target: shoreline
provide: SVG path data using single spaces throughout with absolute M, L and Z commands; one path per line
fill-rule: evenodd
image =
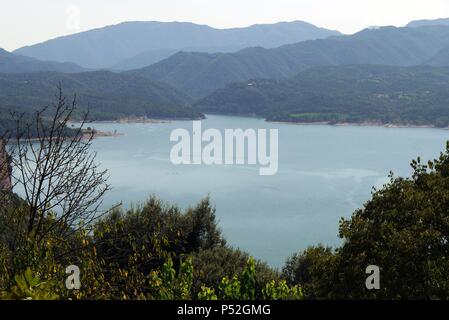
M 436 129 L 449 130 L 449 127 L 437 127 L 434 125 L 412 125 L 390 124 L 386 124 L 378 122 L 363 122 L 361 123 L 351 122 L 333 123 L 324 121 L 320 122 L 302 122 L 280 121 L 273 121 L 265 120 L 266 122 L 273 123 L 283 124 L 296 125 L 321 125 L 341 127 L 351 127 L 349 126 L 358 127 L 373 127 L 396 128 L 421 128 Z
M 372 121 L 358 122 L 347 122 L 333 123 L 328 121 L 306 122 L 282 121 L 270 121 L 265 118 L 252 115 L 241 115 L 209 113 L 210 114 L 205 114 L 205 119 L 164 119 L 142 118 L 123 118 L 115 120 L 99 120 L 85 123 L 86 127 L 88 127 L 89 123 L 122 124 L 153 124 L 170 123 L 173 121 L 184 121 L 207 120 L 207 115 L 218 116 L 240 117 L 264 120 L 265 122 L 277 124 L 300 125 L 304 126 L 319 125 L 342 127 L 373 127 L 396 128 L 419 128 L 436 129 L 449 130 L 449 127 L 439 127 L 430 124 L 424 125 L 413 125 L 388 123 L 384 123 Z M 123 133 L 105 132 L 98 131 L 95 135 L 99 137 L 118 136 L 124 135 Z
M 104 137 L 113 137 L 124 136 L 125 134 L 120 132 L 104 131 L 97 131 L 93 133 L 89 131 L 85 130 L 84 129 L 81 133 L 81 140 L 87 140 L 91 138 L 94 139 Z M 49 140 L 48 136 L 43 138 L 23 138 L 22 140 L 25 142 L 29 141 L 30 142 L 38 142 L 42 140 Z M 7 142 L 11 143 L 16 143 L 17 141 L 16 139 L 12 139 Z M 61 139 L 65 140 L 70 139 L 70 137 L 64 137 Z
M 201 118 L 165 118 L 167 119 L 162 118 L 158 119 L 158 118 L 136 117 L 123 117 L 125 118 L 121 118 L 113 120 L 93 120 L 85 123 L 86 127 L 90 123 L 105 123 L 128 124 L 151 124 L 170 123 L 173 121 L 190 121 L 203 120 L 207 117 Z M 75 123 L 77 122 L 72 122 Z
M 106 131 L 94 130 L 93 132 L 91 131 L 85 130 L 87 131 L 83 131 L 83 136 L 88 136 L 92 135 L 93 137 L 93 139 L 101 137 L 113 137 L 124 136 L 125 134 L 121 132 L 116 131 Z
M 141 118 L 143 119 L 136 118 L 138 119 L 130 118 L 121 118 L 123 119 L 111 120 L 96 120 L 91 122 L 87 122 L 86 124 L 93 123 L 107 123 L 126 124 L 138 124 L 136 123 L 145 124 L 155 124 L 169 122 L 169 120 L 151 119 L 147 119 Z
M 156 124 L 161 123 L 170 122 L 170 120 L 147 119 L 118 119 L 116 120 L 98 120 L 86 121 L 84 124 L 85 127 L 89 127 L 89 124 L 93 124 L 97 123 L 104 124 L 135 124 L 139 123 Z M 80 122 L 74 121 L 69 123 L 71 124 L 80 124 Z
M 335 123 L 328 121 L 306 122 L 282 121 L 272 121 L 260 116 L 246 114 L 240 115 L 232 114 L 206 113 L 206 119 L 208 114 L 209 115 L 217 116 L 236 117 L 255 119 L 259 119 L 269 123 L 287 124 L 294 125 L 303 125 L 307 126 L 314 125 L 321 125 L 341 127 L 347 127 L 351 126 L 358 127 L 366 127 L 370 126 L 373 127 L 396 128 L 421 128 L 438 129 L 449 130 L 449 126 L 447 127 L 438 127 L 434 125 L 430 124 L 422 125 L 410 125 L 404 124 L 384 123 L 375 121 L 353 122 L 339 122 Z

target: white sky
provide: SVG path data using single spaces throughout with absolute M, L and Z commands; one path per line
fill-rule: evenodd
M 369 26 L 378 25 L 391 25 L 402 26 L 412 20 L 449 17 L 449 0 L 0 0 L 0 49 L 13 50 L 22 46 L 36 43 L 60 36 L 126 21 L 138 20 L 169 21 L 186 21 L 213 26 L 219 28 L 240 27 L 258 23 L 272 23 L 282 21 L 304 20 L 319 26 L 338 30 L 344 33 L 353 33 Z

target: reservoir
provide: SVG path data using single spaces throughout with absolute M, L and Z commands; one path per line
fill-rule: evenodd
M 113 189 L 106 195 L 105 203 L 108 207 L 122 201 L 125 207 L 141 203 L 152 194 L 166 201 L 184 208 L 195 205 L 200 199 L 209 195 L 216 209 L 217 220 L 225 237 L 230 245 L 248 252 L 256 258 L 267 262 L 274 267 L 281 267 L 288 256 L 309 246 L 321 243 L 331 246 L 339 245 L 338 231 L 339 219 L 348 218 L 356 208 L 360 208 L 370 198 L 373 187 L 380 187 L 388 181 L 387 175 L 392 171 L 397 175 L 407 176 L 411 174 L 410 161 L 420 155 L 423 160 L 434 159 L 445 147 L 445 143 L 449 138 L 449 130 L 425 128 L 391 128 L 371 126 L 296 125 L 292 124 L 269 123 L 262 119 L 209 115 L 202 123 L 203 128 L 226 129 L 279 129 L 278 171 L 275 175 L 259 176 L 259 167 L 252 165 L 174 165 L 170 160 L 170 151 L 174 143 L 170 141 L 170 132 L 181 127 L 192 131 L 192 121 L 172 121 L 157 123 L 94 123 L 88 125 L 102 131 L 116 131 L 124 134 L 114 137 L 102 137 L 94 140 L 93 148 L 102 167 L 109 170 L 110 177 L 109 181 Z

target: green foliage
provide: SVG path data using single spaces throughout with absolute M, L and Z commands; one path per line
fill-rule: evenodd
M 419 158 L 411 163 L 414 172 L 410 178 L 396 178 L 392 176 L 389 184 L 382 189 L 374 193 L 372 199 L 360 210 L 356 211 L 350 220 L 342 220 L 340 227 L 340 236 L 346 240 L 339 252 L 339 268 L 344 282 L 340 291 L 349 291 L 351 296 L 384 298 L 391 297 L 408 299 L 413 298 L 432 298 L 445 299 L 449 298 L 449 287 L 446 279 L 449 272 L 449 262 L 447 258 L 449 253 L 448 233 L 449 227 L 449 142 L 446 151 L 436 160 L 423 164 Z M 364 292 L 350 285 L 350 281 L 356 283 L 362 281 L 365 275 L 357 269 L 368 264 L 378 265 L 381 269 L 382 288 L 374 293 Z
M 302 288 L 298 285 L 289 287 L 285 280 L 275 281 L 277 280 L 270 280 L 266 283 L 264 285 L 262 290 L 258 290 L 256 286 L 256 280 L 257 278 L 256 265 L 254 260 L 251 256 L 247 261 L 245 268 L 240 275 L 234 275 L 231 280 L 224 276 L 218 287 L 218 298 L 224 300 L 237 300 L 241 299 L 246 300 L 254 300 L 257 298 L 269 300 L 286 300 L 303 299 Z M 203 300 L 215 300 L 217 297 L 215 289 L 202 285 L 198 295 L 198 299 Z
M 299 254 L 295 254 L 288 258 L 283 270 L 283 275 L 289 285 L 300 284 L 307 299 L 326 298 L 331 291 L 334 285 L 334 273 L 335 255 L 331 248 L 320 245 L 308 248 Z
M 231 300 L 237 300 L 241 298 L 241 285 L 237 275 L 236 275 L 231 279 L 230 280 L 226 277 L 223 278 L 219 285 L 220 298 L 226 300 L 226 299 Z
M 241 287 L 241 295 L 244 300 L 254 300 L 256 295 L 256 276 L 255 263 L 253 258 L 251 257 L 248 261 L 247 265 L 243 271 L 240 277 Z
M 213 248 L 201 250 L 191 255 L 194 268 L 194 277 L 196 280 L 194 284 L 194 292 L 196 296 L 200 290 L 200 286 L 204 284 L 209 287 L 214 288 L 216 292 L 220 292 L 220 286 L 224 278 L 232 282 L 236 275 L 240 275 L 246 267 L 248 261 L 250 257 L 248 254 L 226 246 L 217 246 Z M 256 291 L 260 293 L 261 290 L 268 281 L 273 280 L 279 280 L 279 274 L 265 263 L 256 259 L 255 266 L 257 275 L 256 282 Z M 257 298 L 261 299 L 263 297 L 259 294 Z
M 191 291 L 193 279 L 193 270 L 190 259 L 181 263 L 178 275 L 174 268 L 172 260 L 168 260 L 159 270 L 152 271 L 150 274 L 150 294 L 145 295 L 143 292 L 141 295 L 149 299 L 170 300 L 176 299 L 179 300 L 186 300 L 191 299 Z
M 263 295 L 264 299 L 269 300 L 303 300 L 303 295 L 301 287 L 298 285 L 291 287 L 288 286 L 286 281 L 284 280 L 277 282 L 274 280 L 270 280 L 272 281 L 268 282 L 263 290 Z
M 20 299 L 25 300 L 55 300 L 59 298 L 59 296 L 53 292 L 53 285 L 49 283 L 41 281 L 37 275 L 34 275 L 30 268 L 27 268 L 23 274 L 17 275 L 14 277 L 15 281 L 15 285 L 11 287 L 9 292 L 0 293 L 0 299 L 11 300 L 16 300 Z
M 390 175 L 390 182 L 372 194 L 372 198 L 348 220 L 341 219 L 340 228 L 340 237 L 344 239 L 343 245 L 334 252 L 324 247 L 310 248 L 300 255 L 295 257 L 287 264 L 286 271 L 287 279 L 303 286 L 307 296 L 318 298 L 363 299 L 449 299 L 449 283 L 446 278 L 449 271 L 449 215 L 449 142 L 446 149 L 439 158 L 424 164 L 419 158 L 411 163 L 414 172 L 410 178 L 401 178 Z M 380 267 L 380 290 L 367 290 L 365 286 L 366 275 L 365 270 L 368 265 L 376 265 Z
M 198 300 L 218 300 L 216 293 L 215 295 L 215 290 L 207 287 L 205 286 L 201 286 L 201 290 L 198 294 Z
M 176 265 L 182 255 L 188 254 L 216 247 L 225 244 L 215 220 L 215 209 L 210 205 L 210 201 L 207 197 L 195 207 L 187 210 L 183 213 L 177 206 L 169 206 L 152 196 L 143 206 L 125 212 L 116 210 L 96 224 L 94 232 L 94 240 L 97 245 L 98 254 L 112 267 L 121 267 L 133 264 L 142 272 L 148 272 L 156 267 L 160 267 L 167 259 L 173 256 Z
M 34 237 L 27 237 L 25 220 L 27 215 L 21 214 L 19 203 L 11 202 L 11 210 L 0 216 L 0 290 L 4 299 L 48 299 L 52 298 L 67 299 L 175 299 L 179 300 L 196 299 L 247 299 L 264 298 L 261 289 L 265 287 L 265 279 L 270 280 L 277 275 L 265 265 L 236 250 L 227 247 L 215 222 L 215 211 L 211 206 L 208 198 L 204 199 L 198 205 L 183 212 L 176 207 L 167 205 L 152 196 L 143 206 L 125 211 L 116 210 L 94 224 L 92 231 L 81 229 L 69 235 L 61 236 L 57 232 L 49 234 L 41 244 L 37 244 Z M 66 290 L 65 285 L 65 267 L 74 264 L 81 269 L 81 288 L 77 290 Z M 217 282 L 210 282 L 195 271 L 195 264 L 199 266 L 209 265 L 217 273 L 208 275 Z M 225 273 L 235 272 L 228 278 L 223 277 L 223 270 L 214 268 L 226 261 L 230 257 L 234 258 L 227 263 L 238 263 L 233 269 L 226 267 Z M 210 253 L 218 254 L 213 261 L 206 260 Z M 15 221 L 13 229 L 6 221 Z

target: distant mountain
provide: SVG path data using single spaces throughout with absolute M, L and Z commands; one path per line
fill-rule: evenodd
M 112 65 L 112 69 L 117 70 L 129 70 L 136 69 L 154 64 L 178 52 L 178 50 L 170 49 L 161 49 L 159 50 L 146 51 L 135 56 L 131 58 L 123 60 L 113 66 Z
M 134 76 L 114 73 L 106 71 L 95 71 L 82 73 L 68 74 L 49 72 L 22 74 L 0 74 L 0 106 L 2 110 L 12 110 L 24 112 L 28 112 L 34 109 L 53 104 L 58 84 L 62 84 L 64 94 L 69 98 L 76 94 L 80 110 L 85 109 L 89 106 L 91 114 L 91 119 L 102 120 L 114 120 L 124 117 L 135 117 L 168 118 L 172 119 L 181 118 L 197 118 L 203 116 L 198 112 L 194 111 L 189 105 L 191 100 L 188 96 L 165 84 Z
M 308 23 L 300 21 L 261 25 L 256 25 L 245 28 L 217 29 L 204 25 L 176 22 L 128 22 L 57 38 L 38 44 L 21 48 L 14 52 L 36 58 L 62 62 L 70 61 L 89 68 L 139 68 L 161 60 L 180 50 L 206 52 L 233 52 L 251 46 L 261 46 L 270 48 L 311 39 L 325 38 L 334 35 L 339 35 L 339 32 L 320 28 Z
M 429 26 L 442 25 L 449 26 L 449 18 L 440 18 L 442 19 L 426 20 L 419 20 L 413 21 L 406 25 L 406 27 L 416 27 Z
M 281 80 L 269 80 L 263 79 L 231 84 L 198 101 L 195 106 L 202 112 L 241 115 L 256 115 L 265 117 L 272 121 L 303 122 L 322 122 L 335 123 L 350 122 L 354 123 L 373 122 L 381 124 L 422 125 L 432 125 L 446 128 L 449 124 L 449 67 L 438 68 L 421 66 L 415 67 L 400 67 L 373 65 L 359 65 L 355 66 L 336 66 L 311 68 L 289 79 Z
M 0 73 L 16 73 L 31 72 L 50 71 L 65 72 L 69 73 L 76 72 L 80 72 L 84 70 L 83 68 L 73 63 L 61 63 L 49 61 L 43 61 L 28 57 L 16 54 L 11 53 L 5 50 L 0 48 Z
M 214 54 L 181 52 L 153 65 L 140 69 L 129 71 L 129 73 L 168 83 L 186 92 L 193 97 L 202 97 L 229 83 L 243 81 L 253 78 L 266 78 L 279 79 L 292 76 L 309 67 L 324 65 L 377 64 L 404 66 L 419 65 L 429 60 L 443 48 L 449 46 L 449 27 L 441 26 L 418 28 L 403 28 L 387 27 L 372 29 L 367 29 L 350 36 L 342 36 L 316 40 L 306 41 L 291 45 L 287 45 L 272 49 L 256 48 L 248 48 L 235 53 L 218 53 Z

